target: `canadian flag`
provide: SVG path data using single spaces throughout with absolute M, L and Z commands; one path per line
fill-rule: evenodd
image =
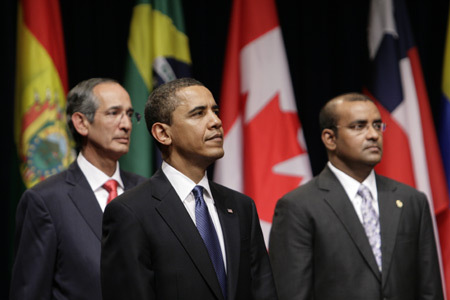
M 424 192 L 427 196 L 437 221 L 436 236 L 438 244 L 440 238 L 440 249 L 442 268 L 445 277 L 444 286 L 448 295 L 450 291 L 450 233 L 449 202 L 448 191 L 435 131 L 417 49 L 414 44 L 407 13 L 403 0 L 372 0 L 369 21 L 369 34 L 368 38 L 371 63 L 371 80 L 368 93 L 376 100 L 383 119 L 387 124 L 387 129 L 384 135 L 384 148 L 382 162 L 375 168 L 378 173 L 408 184 Z
M 267 245 L 274 210 L 277 200 L 286 193 L 311 179 L 312 175 L 302 129 L 298 117 L 288 65 L 274 0 L 235 0 L 232 9 L 220 103 L 221 109 L 220 116 L 222 120 L 225 136 L 224 141 L 225 157 L 216 162 L 214 177 L 215 181 L 250 196 L 255 201 Z

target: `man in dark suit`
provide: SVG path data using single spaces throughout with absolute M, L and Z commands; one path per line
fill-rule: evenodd
M 104 300 L 125 299 L 159 299 L 164 300 L 179 299 L 246 299 L 277 299 L 270 265 L 254 203 L 249 197 L 208 180 L 206 174 L 207 167 L 224 155 L 222 123 L 218 116 L 218 107 L 210 91 L 199 82 L 188 77 L 170 82 L 155 89 L 147 101 L 145 112 L 147 126 L 162 152 L 163 164 L 153 177 L 138 187 L 119 197 L 104 211 L 101 270 L 102 289 Z
M 322 140 L 327 150 L 329 162 L 322 172 L 311 181 L 283 196 L 278 202 L 275 210 L 269 243 L 269 251 L 279 298 L 293 300 L 308 299 L 323 300 L 420 299 L 443 299 L 443 293 L 430 209 L 425 195 L 413 188 L 376 174 L 372 169 L 382 158 L 384 124 L 376 105 L 364 95 L 351 93 L 339 96 L 329 101 L 320 112 L 320 122 L 322 129 Z
M 116 82 L 110 79 L 94 78 L 80 83 L 69 92 L 67 102 L 67 118 L 69 127 L 80 151 L 76 161 L 71 164 L 67 170 L 49 178 L 25 192 L 18 205 L 16 220 L 16 255 L 12 275 L 10 299 L 71 299 L 101 300 L 100 271 L 101 236 L 102 214 L 108 200 L 114 197 L 114 191 L 119 194 L 143 181 L 143 177 L 119 170 L 118 159 L 128 152 L 132 122 L 131 118 L 134 113 L 128 93 Z M 111 194 L 105 185 L 108 181 L 118 186 Z

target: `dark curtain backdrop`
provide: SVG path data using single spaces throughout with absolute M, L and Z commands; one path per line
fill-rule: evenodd
M 321 171 L 326 161 L 326 155 L 321 143 L 317 117 L 320 107 L 330 98 L 344 92 L 361 91 L 365 81 L 367 68 L 367 26 L 369 1 L 357 0 L 338 1 L 328 0 L 303 1 L 277 0 L 278 13 L 285 42 L 300 119 L 303 125 L 314 175 Z M 99 76 L 122 80 L 130 19 L 134 0 L 61 0 L 61 4 L 70 88 L 83 79 Z M 17 165 L 14 159 L 13 128 L 15 37 L 17 0 L 3 0 L 0 5 L 2 41 L 1 46 L 1 69 L 3 74 L 1 82 L 3 113 L 0 119 L 6 134 L 3 138 L 1 173 L 2 190 L 6 192 L 0 201 L 0 227 L 6 244 L 2 248 L 2 282 L 9 283 L 12 260 L 12 250 L 14 211 L 22 188 L 19 183 Z M 220 104 L 220 91 L 231 5 L 231 1 L 183 0 L 187 33 L 189 37 L 194 76 L 208 86 Z M 447 0 L 408 0 L 407 5 L 421 60 L 434 118 L 438 123 L 442 64 L 449 4 Z M 0 299 L 7 299 L 7 284 L 2 287 Z

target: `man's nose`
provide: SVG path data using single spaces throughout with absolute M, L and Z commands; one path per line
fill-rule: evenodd
M 222 126 L 222 122 L 217 113 L 216 112 L 212 112 L 210 113 L 211 115 L 211 123 L 213 128 L 220 128 Z
M 373 124 L 367 124 L 368 128 L 367 130 L 366 137 L 369 139 L 378 139 L 379 137 L 382 133 L 373 126 Z
M 122 129 L 127 130 L 125 131 L 131 130 L 132 126 L 132 121 L 130 117 L 128 116 L 126 112 L 123 112 L 120 119 L 119 126 Z

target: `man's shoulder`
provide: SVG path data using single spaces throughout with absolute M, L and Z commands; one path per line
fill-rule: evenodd
M 248 200 L 252 200 L 250 197 L 240 192 L 230 188 L 218 183 L 213 181 L 209 181 L 209 183 L 213 193 L 214 193 L 214 191 L 221 194 L 226 195 L 229 197 L 239 198 L 241 199 Z
M 49 190 L 59 190 L 64 183 L 66 181 L 69 170 L 68 169 L 63 171 L 56 174 L 52 175 L 39 183 L 32 187 L 27 190 L 32 191 L 41 192 Z
M 147 178 L 138 174 L 127 171 L 126 171 L 121 168 L 120 171 L 121 177 L 124 182 L 125 185 L 128 185 L 129 182 L 129 186 L 132 187 L 136 186 L 145 181 Z
M 403 202 L 403 206 L 413 210 L 419 211 L 423 211 L 424 207 L 429 207 L 426 209 L 430 209 L 429 204 L 429 200 L 427 196 L 424 192 L 420 191 L 413 187 L 390 178 L 377 174 L 376 177 L 377 183 L 378 197 L 379 201 L 384 201 L 379 199 L 387 199 L 386 201 L 394 201 L 398 206 L 397 202 L 399 201 Z
M 382 188 L 395 191 L 396 193 L 400 193 L 409 195 L 422 196 L 424 195 L 424 193 L 411 186 L 398 181 L 388 177 L 382 175 L 376 174 L 377 188 Z
M 56 202 L 61 203 L 63 196 L 73 185 L 67 182 L 67 177 L 68 169 L 59 173 L 53 175 L 49 177 L 32 187 L 27 189 L 22 195 L 19 202 L 19 207 L 25 208 L 31 205 L 39 205 L 45 203 L 45 206 L 50 207 Z
M 284 198 L 297 197 L 303 195 L 307 195 L 311 196 L 311 195 L 316 193 L 319 189 L 318 186 L 319 176 L 315 176 L 314 178 L 290 191 L 286 193 L 283 197 Z

